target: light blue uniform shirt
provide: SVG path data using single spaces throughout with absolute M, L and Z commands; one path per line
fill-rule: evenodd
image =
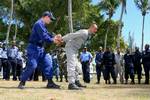
M 2 56 L 3 48 L 0 48 L 0 58 L 2 58 Z
M 86 51 L 87 52 L 82 52 L 82 55 L 81 53 L 80 58 L 81 62 L 85 62 L 91 60 L 92 58 L 92 54 L 91 53 Z
M 17 57 L 18 60 L 22 60 L 23 62 L 23 52 L 22 51 L 18 51 L 16 59 Z
M 11 47 L 8 51 L 8 57 L 15 58 L 17 57 L 18 51 L 18 47 L 14 46 L 15 47 Z
M 2 52 L 2 58 L 7 59 L 8 58 L 7 53 L 7 49 L 4 49 Z

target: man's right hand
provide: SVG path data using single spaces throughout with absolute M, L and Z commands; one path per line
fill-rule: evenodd
M 55 36 L 54 39 L 54 43 L 57 45 L 62 45 L 63 44 L 63 40 L 61 34 L 59 34 Z

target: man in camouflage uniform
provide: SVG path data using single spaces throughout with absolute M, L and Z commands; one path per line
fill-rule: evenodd
M 60 49 L 60 54 L 58 56 L 58 62 L 60 66 L 59 65 L 60 73 L 60 82 L 63 82 L 63 74 L 67 83 L 68 82 L 67 75 L 67 65 L 66 56 L 65 52 L 63 48 Z

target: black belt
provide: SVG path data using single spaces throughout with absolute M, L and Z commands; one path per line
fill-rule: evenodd
M 82 63 L 88 63 L 90 61 L 82 61 Z

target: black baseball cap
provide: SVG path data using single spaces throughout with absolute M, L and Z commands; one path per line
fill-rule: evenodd
M 46 16 L 50 17 L 52 21 L 55 21 L 56 19 L 53 14 L 52 12 L 46 11 L 42 14 L 42 16 Z

